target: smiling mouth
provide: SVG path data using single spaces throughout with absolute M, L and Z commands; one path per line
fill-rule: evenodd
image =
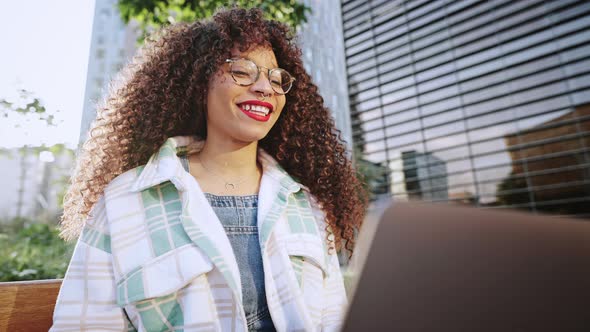
M 262 116 L 267 116 L 270 112 L 271 114 L 271 109 L 265 106 L 260 105 L 244 104 L 240 104 L 239 107 L 244 111 Z
M 257 121 L 264 122 L 268 121 L 273 111 L 273 105 L 267 102 L 260 101 L 256 100 L 250 100 L 241 103 L 237 105 L 242 112 L 250 118 Z

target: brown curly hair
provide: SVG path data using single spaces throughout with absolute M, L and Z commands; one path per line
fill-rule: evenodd
M 347 250 L 352 253 L 355 231 L 361 226 L 367 203 L 367 195 L 356 176 L 340 136 L 318 90 L 305 70 L 301 58 L 301 50 L 296 46 L 294 33 L 285 25 L 275 21 L 264 20 L 261 10 L 232 8 L 219 11 L 210 20 L 175 24 L 163 29 L 148 41 L 118 80 L 119 87 L 112 86 L 110 95 L 98 110 L 87 140 L 81 148 L 70 186 L 64 199 L 64 213 L 62 219 L 62 237 L 72 239 L 78 236 L 85 219 L 108 183 L 123 172 L 144 164 L 170 136 L 193 135 L 205 139 L 207 135 L 205 121 L 206 108 L 205 101 L 209 80 L 231 54 L 232 48 L 237 47 L 242 53 L 254 46 L 271 46 L 279 65 L 296 77 L 281 116 L 265 138 L 258 145 L 275 158 L 287 172 L 310 190 L 322 207 L 338 248 L 344 243 Z

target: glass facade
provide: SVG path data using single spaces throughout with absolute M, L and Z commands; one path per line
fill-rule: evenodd
M 514 208 L 535 212 L 590 217 L 590 2 L 566 0 L 424 1 L 342 0 L 341 5 L 354 147 L 359 167 L 366 175 L 373 194 L 388 194 L 399 200 L 415 198 L 431 201 L 453 201 L 485 207 Z

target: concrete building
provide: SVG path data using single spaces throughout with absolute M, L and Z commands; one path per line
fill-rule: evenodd
M 589 157 L 587 115 L 575 110 L 590 102 L 590 2 L 573 0 L 551 1 L 532 0 L 526 1 L 495 0 L 431 1 L 342 0 L 343 30 L 354 145 L 364 160 L 384 167 L 390 180 L 390 194 L 396 199 L 409 199 L 403 151 L 413 151 L 417 154 L 435 156 L 445 163 L 448 183 L 448 199 L 484 206 L 513 206 L 498 199 L 498 188 L 513 171 L 519 174 L 525 181 L 524 191 L 538 196 L 533 173 L 522 172 L 513 163 L 524 158 L 533 158 L 530 146 L 543 146 L 547 140 L 556 141 L 563 156 L 562 162 L 552 165 L 551 172 L 564 175 L 572 169 L 590 168 Z M 562 126 L 567 123 L 572 132 L 553 136 L 547 133 L 536 135 L 524 134 L 539 126 Z M 569 198 L 581 204 L 590 204 L 588 190 L 584 189 Z M 587 172 L 578 172 L 576 176 L 579 185 L 588 188 L 590 178 Z M 540 211 L 538 204 L 529 200 L 515 205 L 535 212 Z M 567 187 L 568 176 L 556 176 L 553 185 Z M 559 205 L 568 203 L 554 198 L 542 204 L 555 206 L 555 211 L 560 211 Z M 554 157 L 535 153 L 536 162 Z M 506 137 L 517 137 L 507 141 Z
M 311 75 L 314 82 L 318 87 L 326 105 L 332 112 L 337 128 L 341 131 L 343 139 L 348 143 L 348 147 L 352 152 L 352 137 L 346 68 L 344 52 L 344 40 L 342 32 L 342 17 L 339 0 L 304 0 L 304 4 L 312 9 L 307 21 L 298 32 L 301 38 L 301 47 L 303 52 L 306 71 Z
M 137 33 L 135 27 L 126 25 L 122 22 L 117 7 L 117 0 L 100 0 L 95 2 L 95 11 L 94 15 L 86 85 L 80 135 L 80 143 L 87 138 L 87 132 L 96 116 L 96 105 L 104 98 L 109 82 L 134 55 L 136 48 Z

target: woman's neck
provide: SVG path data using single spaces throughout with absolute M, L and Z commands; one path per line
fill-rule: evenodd
M 214 167 L 216 172 L 224 176 L 239 176 L 256 174 L 257 170 L 257 142 L 242 145 L 229 142 L 213 142 L 207 139 L 198 155 L 198 159 L 208 167 Z
M 204 192 L 221 195 L 249 195 L 258 193 L 262 171 L 261 167 L 257 164 L 257 142 L 246 144 L 229 144 L 232 142 L 218 142 L 209 139 L 204 142 L 203 147 L 199 152 L 189 156 L 190 173 L 195 177 Z

